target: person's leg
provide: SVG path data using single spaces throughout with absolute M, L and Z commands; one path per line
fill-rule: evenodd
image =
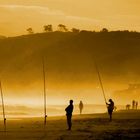
M 83 107 L 82 109 L 81 107 L 81 115 L 82 113 Z
M 112 121 L 112 110 L 109 110 L 108 113 L 109 113 L 110 121 Z
M 69 130 L 69 116 L 67 114 L 67 124 Z
M 110 121 L 112 121 L 112 114 L 110 114 Z
M 69 115 L 68 116 L 68 124 L 69 128 L 67 129 L 71 130 L 72 125 L 71 118 L 73 116 Z

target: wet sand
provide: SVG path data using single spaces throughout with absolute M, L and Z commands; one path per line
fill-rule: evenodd
M 3 122 L 4 121 L 0 120 L 0 140 L 78 140 L 128 140 L 132 139 L 133 140 L 139 140 L 140 138 L 140 111 L 134 111 L 130 110 L 132 111 L 119 111 L 114 113 L 113 116 L 113 121 L 109 122 L 108 116 L 106 113 L 100 114 L 77 115 L 73 115 L 73 126 L 71 131 L 67 131 L 66 119 L 65 116 L 53 117 L 48 117 L 47 119 L 47 123 L 46 127 L 44 127 L 42 118 L 26 118 L 11 120 L 13 119 L 7 119 L 7 130 L 5 133 L 3 130 Z

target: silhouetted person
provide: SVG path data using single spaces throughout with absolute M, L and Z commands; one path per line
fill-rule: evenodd
M 138 101 L 136 101 L 135 106 L 137 110 L 138 108 Z
M 79 104 L 80 114 L 82 114 L 83 106 L 83 102 L 81 100 Z
M 70 100 L 70 105 L 65 109 L 67 118 L 68 130 L 71 130 L 72 125 L 72 121 L 71 118 L 72 120 L 72 116 L 73 108 L 74 108 L 73 105 L 73 100 Z
M 111 98 L 110 100 L 109 98 L 109 103 L 105 103 L 107 104 L 108 113 L 110 117 L 110 121 L 112 121 L 112 115 L 114 107 L 114 103 Z
M 129 104 L 126 105 L 126 110 L 129 110 L 131 105 Z
M 135 109 L 135 100 L 133 100 L 132 103 L 132 109 Z

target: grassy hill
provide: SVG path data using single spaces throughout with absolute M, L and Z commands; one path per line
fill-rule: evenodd
M 104 82 L 109 83 L 123 82 L 123 83 L 136 80 L 139 81 L 140 77 L 140 68 L 139 64 L 140 60 L 140 33 L 123 31 L 109 32 L 91 32 L 83 31 L 79 33 L 63 32 L 41 33 L 8 38 L 4 39 L 0 39 L 0 74 L 1 78 L 14 82 L 18 81 L 25 84 L 28 84 L 32 82 L 41 80 L 42 76 L 42 58 L 44 55 L 45 59 L 47 76 L 49 83 L 71 83 L 73 84 L 78 82 L 81 83 L 87 83 L 87 87 L 89 82 L 93 83 L 97 80 L 97 76 L 96 71 L 94 65 L 94 60 L 97 63 L 103 78 Z

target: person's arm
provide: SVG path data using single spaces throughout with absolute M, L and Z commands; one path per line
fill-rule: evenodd
M 110 104 L 106 102 L 106 105 L 110 105 Z
M 69 107 L 68 105 L 65 109 L 66 113 Z

